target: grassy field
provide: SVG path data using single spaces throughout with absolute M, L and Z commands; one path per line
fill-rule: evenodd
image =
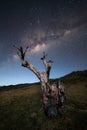
M 82 77 L 78 79 L 78 77 L 77 75 L 77 81 L 75 77 L 75 80 L 72 80 L 76 82 L 67 82 L 68 80 L 70 81 L 70 74 L 66 79 L 66 81 L 64 77 L 62 80 L 64 81 L 65 85 L 66 100 L 65 102 L 64 115 L 60 115 L 62 114 L 58 113 L 57 117 L 53 119 L 47 118 L 44 114 L 42 106 L 42 103 L 41 96 L 42 98 L 40 86 L 39 84 L 35 84 L 23 87 L 22 88 L 5 90 L 0 91 L 0 130 L 87 130 L 87 79 Z

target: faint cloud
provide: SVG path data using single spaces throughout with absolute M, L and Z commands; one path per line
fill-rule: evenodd
M 13 60 L 18 60 L 19 58 L 17 54 L 14 54 L 13 56 Z
M 31 49 L 30 53 L 33 54 L 40 52 L 46 48 L 46 44 L 44 43 L 40 44 L 38 44 L 32 49 Z
M 64 36 L 66 36 L 70 34 L 71 32 L 71 30 L 66 30 L 64 34 Z

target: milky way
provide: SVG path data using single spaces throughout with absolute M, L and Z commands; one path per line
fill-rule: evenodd
M 17 56 L 16 51 L 13 47 L 14 43 L 17 46 L 21 46 L 21 44 L 24 48 L 29 45 L 29 50 L 27 53 L 26 58 L 30 60 L 41 72 L 44 68 L 42 63 L 40 59 L 43 52 L 44 51 L 49 54 L 48 55 L 48 60 L 50 57 L 50 59 L 54 61 L 54 62 L 51 74 L 51 78 L 56 78 L 64 75 L 73 71 L 87 69 L 87 59 L 86 61 L 87 53 L 87 4 L 86 0 L 31 0 L 23 0 L 25 1 L 15 0 L 16 1 L 8 0 L 9 1 L 2 0 L 4 1 L 0 1 L 0 71 L 1 85 L 10 84 L 14 84 L 18 83 L 33 82 L 38 81 L 37 79 L 32 73 L 25 69 L 20 66 L 20 61 Z

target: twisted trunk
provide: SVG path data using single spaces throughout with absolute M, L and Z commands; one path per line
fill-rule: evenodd
M 55 105 L 51 105 L 50 103 L 51 99 L 56 98 L 58 101 L 58 91 L 55 91 L 52 89 L 56 87 L 58 90 L 58 87 L 54 85 L 54 86 L 50 84 L 49 80 L 50 72 L 52 65 L 53 62 L 51 60 L 47 61 L 46 58 L 47 55 L 44 53 L 43 52 L 43 57 L 40 59 L 42 60 L 45 67 L 45 71 L 43 72 L 41 72 L 36 68 L 32 65 L 30 61 L 26 61 L 25 59 L 25 55 L 27 51 L 28 47 L 26 47 L 25 52 L 22 47 L 18 48 L 19 47 L 14 46 L 18 51 L 17 53 L 19 57 L 21 60 L 21 64 L 22 66 L 27 68 L 33 72 L 38 78 L 39 79 L 41 84 L 42 94 L 43 100 L 42 98 L 43 102 L 43 106 L 46 114 L 51 117 L 56 116 L 57 112 Z M 56 97 L 55 95 L 56 93 Z

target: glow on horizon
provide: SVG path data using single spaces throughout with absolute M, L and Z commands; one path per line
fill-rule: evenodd
M 18 84 L 31 83 L 40 82 L 38 78 L 37 78 L 35 74 L 29 70 L 25 68 L 23 69 L 22 67 L 20 70 L 20 65 L 18 69 L 17 68 L 16 67 L 14 71 L 12 70 L 11 69 L 12 72 L 10 74 L 5 72 L 5 74 L 3 73 L 2 77 L 0 74 L 0 80 L 1 78 L 0 85 L 1 86 L 14 85 Z M 78 68 L 75 68 L 73 71 L 73 67 L 72 69 L 69 68 L 65 69 L 67 68 L 60 69 L 58 68 L 54 69 L 56 68 L 52 68 L 50 75 L 50 79 L 54 79 L 62 77 L 74 71 L 79 71 L 81 68 L 76 69 Z M 82 70 L 86 70 L 84 69 L 86 68 L 83 69 Z M 16 68 L 17 70 L 16 72 Z M 19 72 L 18 70 L 19 68 Z

